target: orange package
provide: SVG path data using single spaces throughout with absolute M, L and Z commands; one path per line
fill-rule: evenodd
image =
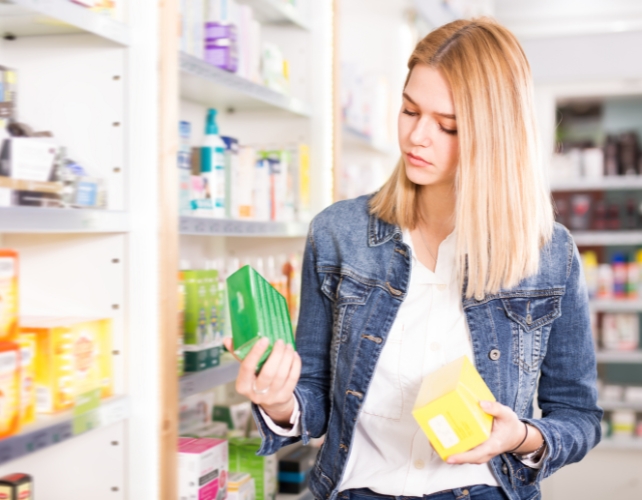
M 18 307 L 19 303 L 18 288 L 18 252 L 8 249 L 0 249 L 0 341 L 14 341 L 18 335 Z
M 0 342 L 0 439 L 13 435 L 19 430 L 21 417 L 20 392 L 21 387 L 20 370 L 20 349 L 18 344 L 10 342 Z

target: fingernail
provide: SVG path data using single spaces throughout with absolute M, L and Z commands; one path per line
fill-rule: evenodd
M 454 459 L 450 458 L 445 461 L 449 464 L 454 464 L 457 462 Z
M 265 337 L 262 337 L 259 341 L 259 345 L 262 346 L 267 346 L 269 344 L 269 340 Z
M 489 409 L 491 405 L 490 402 L 486 401 L 480 401 L 480 404 L 481 408 L 485 410 Z
M 292 345 L 288 343 L 286 346 L 286 348 L 290 351 L 294 350 L 293 349 L 293 346 Z

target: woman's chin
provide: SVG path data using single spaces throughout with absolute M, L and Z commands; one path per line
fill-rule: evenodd
M 409 180 L 413 183 L 419 185 L 426 186 L 428 185 L 439 184 L 440 178 L 431 172 L 429 172 L 425 169 L 406 164 L 406 175 Z

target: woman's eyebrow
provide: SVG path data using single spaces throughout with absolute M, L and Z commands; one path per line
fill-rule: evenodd
M 456 120 L 456 115 L 447 113 L 435 112 L 432 113 L 434 114 L 448 119 L 455 120 Z M 405 92 L 402 94 L 404 98 L 412 104 L 418 107 L 420 106 Z

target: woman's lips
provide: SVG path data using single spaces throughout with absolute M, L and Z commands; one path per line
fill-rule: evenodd
M 419 157 L 415 156 L 410 153 L 407 153 L 407 158 L 410 164 L 417 167 L 425 167 L 433 164 L 430 164 L 432 163 L 426 161 Z

